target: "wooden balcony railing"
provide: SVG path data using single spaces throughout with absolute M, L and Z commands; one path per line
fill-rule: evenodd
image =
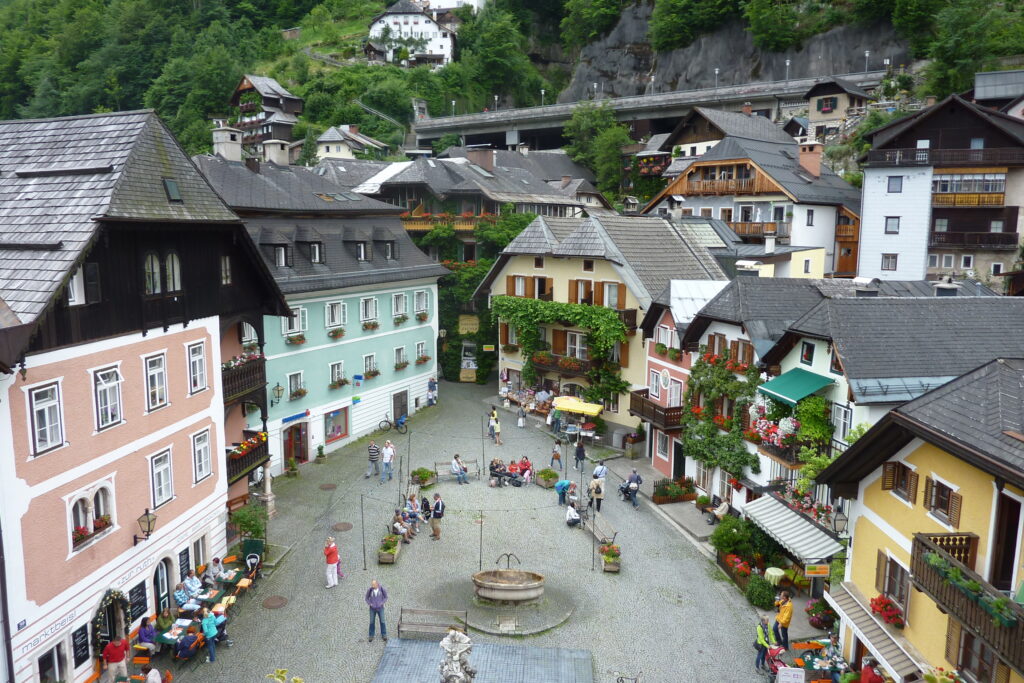
M 537 370 L 551 371 L 568 376 L 584 376 L 590 371 L 592 364 L 590 360 L 585 360 L 577 359 L 573 357 L 553 354 L 548 353 L 545 360 L 540 359 L 535 355 L 533 359 L 533 365 Z
M 629 414 L 638 417 L 663 431 L 681 429 L 680 422 L 684 410 L 683 406 L 668 407 L 660 405 L 649 398 L 649 389 L 641 389 L 630 392 Z
M 978 539 L 974 534 L 932 534 L 916 533 L 913 538 L 911 564 L 911 579 L 915 587 L 930 597 L 940 608 L 961 623 L 962 627 L 986 643 L 1007 666 L 1018 671 L 1024 670 L 1024 609 L 972 570 Z M 962 586 L 968 582 L 976 582 L 981 592 L 972 592 Z M 960 577 L 953 581 L 948 574 L 954 569 L 959 571 Z
M 1005 193 L 932 193 L 932 205 L 938 207 L 1000 207 L 1004 205 L 1005 201 Z
M 858 224 L 837 224 L 835 230 L 835 239 L 842 241 L 856 241 L 858 238 Z
M 258 358 L 249 361 L 243 365 L 230 369 L 222 370 L 222 384 L 225 404 L 233 401 L 251 392 L 264 388 L 266 384 L 266 361 L 262 358 Z
M 727 179 L 703 180 L 695 179 L 689 180 L 686 184 L 686 189 L 684 194 L 726 194 L 749 193 L 755 191 L 755 178 L 747 178 L 739 179 L 735 178 L 733 179 Z
M 945 247 L 962 247 L 992 249 L 1015 249 L 1018 244 L 1018 234 L 1014 232 L 934 232 L 930 233 L 930 246 Z
M 429 230 L 436 224 L 441 223 L 450 223 L 456 231 L 473 231 L 479 221 L 479 217 L 455 217 L 447 220 L 439 217 L 438 215 L 433 215 L 429 217 L 417 216 L 411 216 L 403 218 L 401 220 L 406 230 L 420 231 Z
M 789 237 L 791 224 L 788 222 L 748 222 L 740 221 L 738 222 L 729 222 L 728 225 L 737 235 L 744 236 L 766 236 Z
M 265 442 L 258 445 L 246 453 L 238 457 L 227 457 L 227 469 L 228 483 L 231 484 L 245 476 L 254 469 L 270 459 L 268 444 Z M 249 439 L 258 433 L 247 430 L 243 432 L 243 439 Z
M 947 164 L 959 166 L 971 165 L 1014 164 L 1024 164 L 1024 148 L 1014 147 L 1010 148 L 966 149 L 888 149 L 870 150 L 867 155 L 867 164 L 873 166 L 933 166 Z
M 618 309 L 617 312 L 619 318 L 625 326 L 629 332 L 637 327 L 637 309 Z

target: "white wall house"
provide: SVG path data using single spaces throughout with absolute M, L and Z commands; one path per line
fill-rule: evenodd
M 863 183 L 862 228 L 858 274 L 863 277 L 891 280 L 924 279 L 926 274 L 931 215 L 932 167 L 865 168 Z
M 404 46 L 400 41 L 409 39 L 424 41 L 418 45 L 408 48 L 411 60 L 441 65 L 448 64 L 452 59 L 454 49 L 455 33 L 448 28 L 442 26 L 426 12 L 409 0 L 400 0 L 374 19 L 370 26 L 369 40 L 373 43 L 384 44 L 387 49 L 387 61 L 392 62 L 397 61 L 396 57 Z

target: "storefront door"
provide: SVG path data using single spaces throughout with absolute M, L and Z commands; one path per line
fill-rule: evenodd
M 392 395 L 392 400 L 393 404 L 392 409 L 392 419 L 397 421 L 398 418 L 408 415 L 408 391 L 402 391 Z
M 284 453 L 286 465 L 290 458 L 294 458 L 298 462 L 308 462 L 307 439 L 307 425 L 303 422 L 290 427 L 285 431 L 284 440 Z

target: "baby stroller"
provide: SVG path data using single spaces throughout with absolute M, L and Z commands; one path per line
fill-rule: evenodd
M 786 649 L 780 646 L 769 646 L 765 664 L 768 668 L 768 672 L 769 680 L 774 682 L 780 669 L 787 666 L 786 662 L 782 660 L 782 655 L 786 653 Z
M 261 556 L 256 553 L 250 553 L 245 559 L 247 570 L 247 576 L 254 580 L 257 578 L 262 578 L 262 563 Z

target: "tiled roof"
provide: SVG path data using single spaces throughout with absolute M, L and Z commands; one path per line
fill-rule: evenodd
M 495 165 L 506 168 L 520 168 L 529 172 L 539 179 L 546 181 L 559 180 L 564 177 L 582 178 L 592 182 L 595 178 L 592 172 L 584 166 L 573 161 L 564 151 L 556 150 L 530 151 L 526 154 L 509 150 L 497 149 L 495 159 Z M 452 146 L 444 151 L 438 158 L 465 158 L 470 148 L 459 146 Z
M 280 84 L 276 79 L 265 76 L 246 74 L 245 77 L 262 96 L 281 97 L 292 99 L 301 99 L 291 93 Z
M 804 100 L 809 99 L 818 88 L 825 85 L 834 84 L 840 88 L 845 93 L 867 98 L 873 97 L 859 86 L 851 82 L 844 79 L 832 77 L 833 78 L 824 79 L 814 84 L 804 95 Z
M 302 166 L 281 166 L 267 162 L 260 164 L 258 173 L 251 170 L 242 162 L 228 161 L 218 156 L 201 155 L 194 158 L 196 165 L 230 207 L 239 210 L 297 212 L 295 211 L 335 214 L 401 213 L 401 208 L 358 194 L 333 183 L 323 175 Z
M 864 138 L 870 141 L 875 148 L 881 147 L 900 135 L 949 106 L 960 106 L 1016 140 L 1018 144 L 1024 145 L 1024 121 L 995 110 L 972 103 L 954 94 L 934 105 L 875 129 L 865 134 Z
M 327 158 L 319 161 L 313 172 L 322 176 L 336 185 L 349 190 L 353 189 L 378 173 L 384 168 L 389 166 L 389 162 L 355 159 L 347 159 Z
M 329 128 L 317 138 L 317 143 L 338 142 L 345 142 L 358 152 L 364 150 L 368 147 L 378 149 L 383 149 L 388 146 L 382 142 L 353 130 L 347 125 L 333 126 Z
M 149 110 L 61 118 L 0 122 L 0 327 L 35 322 L 68 277 L 105 217 L 136 220 L 233 222 L 238 220 L 197 173 L 162 122 Z M 177 182 L 183 201 L 170 202 L 162 178 L 171 178 Z
M 606 240 L 599 230 L 598 225 L 594 219 L 585 219 L 580 222 L 575 229 L 554 248 L 553 253 L 556 257 L 600 258 L 612 260 L 609 256 Z
M 757 115 L 700 107 L 696 107 L 694 111 L 705 118 L 726 136 L 740 137 L 754 140 L 792 144 L 794 140 L 769 118 Z

